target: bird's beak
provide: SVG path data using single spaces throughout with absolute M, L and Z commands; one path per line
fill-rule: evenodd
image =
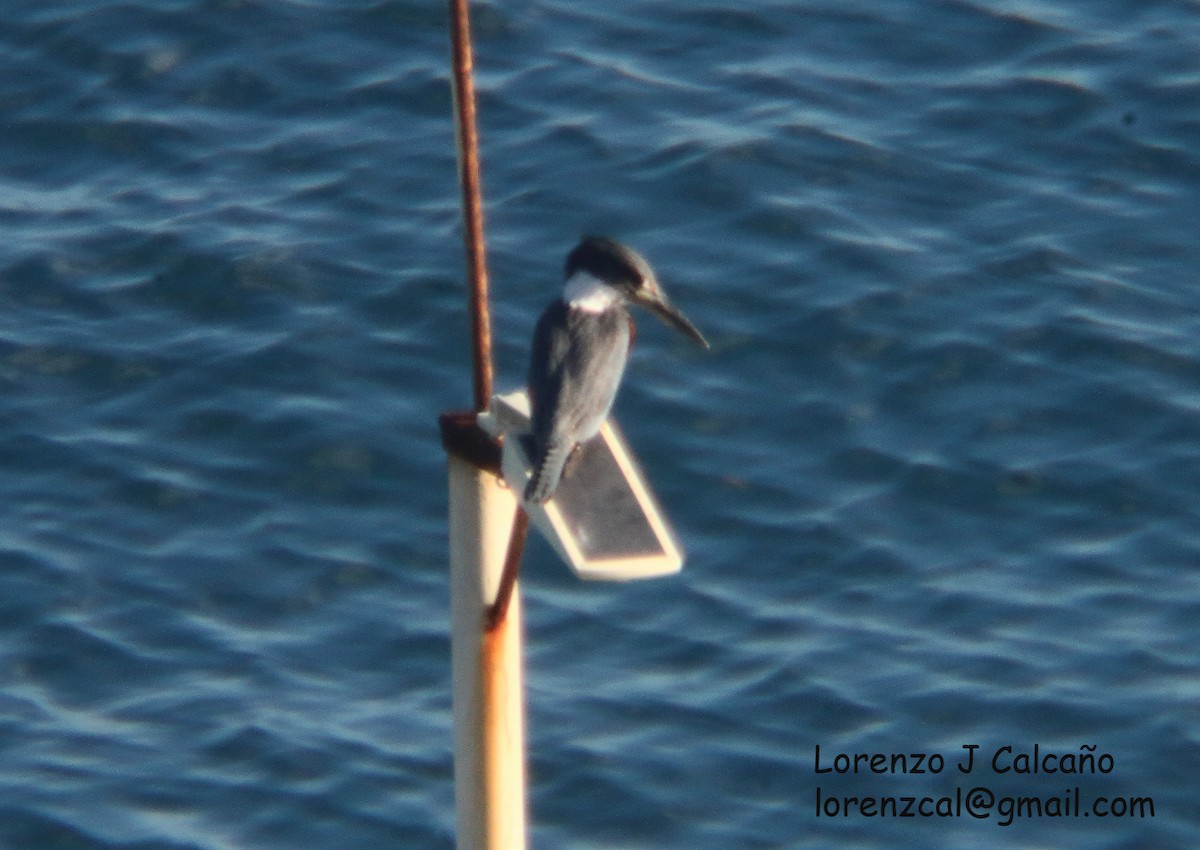
M 666 324 L 681 332 L 705 348 L 710 348 L 709 344 L 701 333 L 684 315 L 680 310 L 673 305 L 662 290 L 656 285 L 644 287 L 634 296 L 636 301 L 647 308 Z

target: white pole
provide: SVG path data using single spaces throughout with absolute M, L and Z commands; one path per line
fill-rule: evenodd
M 450 546 L 453 704 L 455 751 L 455 788 L 458 850 L 526 850 L 526 823 L 522 648 L 522 621 L 519 588 L 513 586 L 506 614 L 492 628 L 485 628 L 485 615 L 496 600 L 516 514 L 516 498 L 494 476 L 450 452 L 449 462 Z M 483 412 L 492 396 L 491 332 L 488 305 L 481 188 L 468 0 L 450 0 L 456 135 L 464 217 L 464 238 L 470 282 L 469 303 L 472 328 L 475 412 Z
M 505 618 L 492 630 L 484 630 L 485 609 L 494 601 L 505 559 L 516 508 L 514 494 L 493 475 L 450 453 L 448 457 L 449 475 L 452 658 L 457 850 L 526 850 L 526 821 L 521 599 L 516 586 Z

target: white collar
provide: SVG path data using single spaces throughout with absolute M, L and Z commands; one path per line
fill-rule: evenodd
M 622 300 L 623 296 L 617 289 L 585 271 L 577 271 L 567 281 L 563 291 L 563 301 L 572 308 L 594 313 L 603 312 Z

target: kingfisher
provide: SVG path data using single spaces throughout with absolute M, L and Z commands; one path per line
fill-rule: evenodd
M 568 459 L 578 446 L 595 436 L 611 410 L 636 332 L 628 306 L 636 303 L 707 349 L 709 345 L 698 329 L 670 302 L 645 258 L 632 249 L 609 237 L 587 236 L 570 251 L 565 261 L 563 294 L 545 309 L 535 327 L 528 377 L 528 388 L 532 406 L 533 473 L 524 493 L 525 501 L 539 505 L 552 497 Z

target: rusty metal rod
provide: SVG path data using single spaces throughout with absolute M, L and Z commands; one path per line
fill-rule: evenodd
M 485 611 L 485 630 L 491 632 L 505 621 L 518 576 L 523 555 L 523 550 L 528 531 L 529 521 L 528 515 L 522 506 L 518 505 L 514 518 L 505 560 L 501 574 L 495 600 Z
M 491 328 L 488 301 L 488 280 L 486 264 L 476 109 L 468 0 L 450 0 L 456 139 L 464 221 L 464 238 L 469 280 L 469 305 L 472 325 L 474 397 L 476 411 L 481 412 L 488 408 L 493 390 L 493 366 L 491 356 Z

